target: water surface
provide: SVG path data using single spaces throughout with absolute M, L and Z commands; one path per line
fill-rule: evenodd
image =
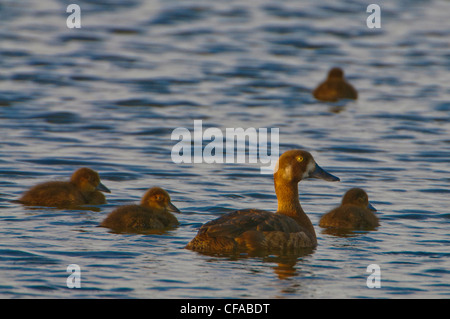
M 428 298 L 450 298 L 449 204 L 450 121 L 450 27 L 447 16 L 450 6 L 449 1 L 382 1 L 382 29 L 367 29 L 367 1 L 226 1 L 77 1 L 82 10 L 82 29 L 67 29 L 66 1 L 5 1 L 0 7 L 0 298 Z M 170 155 L 175 142 L 170 133 L 179 126 L 193 130 L 194 120 L 202 120 L 205 128 L 280 128 L 280 153 L 292 148 L 303 148 L 311 152 L 322 167 L 342 180 L 338 184 L 317 180 L 300 182 L 300 199 L 317 232 L 319 246 L 311 253 L 293 258 L 265 257 L 230 258 L 204 255 L 183 249 L 202 224 L 236 208 L 277 209 L 271 175 L 261 175 L 257 166 L 248 164 L 173 164 Z M 107 195 L 108 203 L 93 210 L 27 209 L 14 202 L 24 190 L 41 181 L 67 179 L 76 168 L 86 165 L 98 171 L 112 193 Z M 117 235 L 97 226 L 115 206 L 136 202 L 153 185 L 169 190 L 174 204 L 182 211 L 180 227 L 161 235 Z M 344 192 L 351 187 L 364 187 L 382 223 L 378 230 L 341 237 L 325 233 L 317 226 L 321 215 L 338 205 Z M 315 101 L 310 92 L 333 66 L 341 66 L 361 97 L 357 100 L 329 104 Z M 377 263 L 381 269 L 381 289 L 368 289 L 366 266 Z M 81 266 L 81 289 L 69 289 L 66 285 L 68 264 Z

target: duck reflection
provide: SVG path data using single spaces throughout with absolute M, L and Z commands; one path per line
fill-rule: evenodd
M 270 254 L 266 252 L 254 252 L 256 251 L 241 253 L 218 253 L 196 252 L 201 255 L 212 257 L 215 259 L 220 258 L 230 261 L 235 261 L 252 258 L 255 259 L 260 259 L 264 263 L 268 263 L 273 264 L 273 271 L 281 281 L 298 275 L 298 271 L 296 266 L 298 262 L 301 262 L 301 259 L 308 256 L 313 254 L 316 248 L 305 248 L 294 253 L 290 253 L 281 255 Z

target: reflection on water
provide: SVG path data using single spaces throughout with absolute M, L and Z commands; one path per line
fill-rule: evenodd
M 296 268 L 297 263 L 300 258 L 308 255 L 313 253 L 313 248 L 308 252 L 305 251 L 303 254 L 298 254 L 287 256 L 270 256 L 264 259 L 267 262 L 277 263 L 277 266 L 273 267 L 275 273 L 279 279 L 287 279 L 291 277 L 299 275 Z
M 448 163 L 450 159 L 449 93 L 449 28 L 446 24 L 450 2 L 441 0 L 423 2 L 381 2 L 382 29 L 367 29 L 366 1 L 313 1 L 253 2 L 173 1 L 78 1 L 82 11 L 82 29 L 66 28 L 66 2 L 49 0 L 23 3 L 0 3 L 0 257 L 0 296 L 7 298 L 228 298 L 422 298 L 449 298 L 450 286 L 447 280 L 449 265 Z M 170 134 L 178 127 L 192 127 L 193 120 L 202 120 L 205 127 L 230 128 L 280 128 L 280 153 L 296 147 L 310 151 L 323 168 L 341 178 L 341 183 L 300 182 L 300 202 L 317 230 L 318 248 L 302 256 L 207 256 L 184 249 L 202 224 L 238 208 L 277 210 L 272 176 L 260 174 L 258 167 L 242 164 L 176 164 L 169 158 L 174 144 Z M 82 165 L 97 170 L 112 193 L 107 195 L 108 204 L 78 209 L 25 208 L 16 201 L 25 190 L 43 180 L 61 180 Z M 142 192 L 153 186 L 165 187 L 181 211 L 179 228 L 160 234 L 117 234 L 97 226 L 116 206 L 139 202 Z M 377 231 L 330 234 L 317 227 L 320 217 L 339 203 L 343 191 L 352 187 L 366 188 L 381 220 Z M 348 80 L 359 92 L 359 100 L 321 103 L 310 94 L 332 66 L 342 67 Z M 367 265 L 381 265 L 381 289 L 367 289 Z M 67 289 L 67 265 L 78 264 L 81 270 L 81 289 Z
M 365 234 L 369 232 L 370 231 L 362 230 L 355 230 L 343 229 L 335 228 L 329 227 L 331 228 L 326 228 L 322 230 L 321 231 L 322 234 L 326 234 L 331 235 L 342 237 L 355 237 L 361 234 Z
M 298 262 L 302 260 L 302 258 L 310 255 L 314 253 L 315 248 L 305 248 L 295 253 L 291 253 L 282 255 L 278 255 L 268 254 L 264 252 L 255 252 L 231 254 L 219 253 L 214 253 L 194 252 L 201 255 L 222 259 L 220 260 L 224 261 L 228 260 L 231 261 L 235 261 L 249 259 L 260 261 L 270 266 L 273 270 L 274 274 L 276 274 L 278 279 L 287 279 L 298 275 L 296 266 Z

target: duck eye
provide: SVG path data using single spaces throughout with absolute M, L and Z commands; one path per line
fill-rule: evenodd
M 296 159 L 298 162 L 301 162 L 305 159 L 301 156 L 297 156 Z

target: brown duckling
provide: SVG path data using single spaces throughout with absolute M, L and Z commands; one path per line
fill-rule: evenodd
M 60 207 L 58 208 L 73 207 L 89 204 L 94 205 L 106 204 L 105 196 L 101 192 L 111 193 L 109 189 L 101 183 L 99 175 L 97 172 L 89 168 L 80 168 L 73 173 L 70 180 L 66 182 L 62 181 L 52 181 L 39 184 L 33 187 L 23 194 L 23 195 L 18 201 L 26 205 L 37 206 Z
M 298 183 L 302 180 L 308 178 L 318 178 L 330 181 L 339 181 L 339 179 L 323 170 L 315 161 L 311 154 L 302 150 L 291 150 L 282 154 L 278 160 L 274 177 L 275 190 L 278 201 L 278 208 L 276 213 L 257 209 L 238 210 L 224 215 L 203 225 L 196 236 L 185 248 L 205 253 L 267 252 L 294 252 L 317 245 L 316 233 L 310 220 L 303 210 L 299 202 Z
M 358 99 L 358 94 L 352 85 L 345 80 L 343 70 L 339 68 L 333 68 L 329 71 L 327 79 L 316 88 L 313 92 L 313 96 L 317 99 L 323 101 L 335 102 L 340 99 Z
M 146 233 L 165 230 L 175 227 L 179 224 L 177 218 L 169 212 L 181 213 L 171 202 L 170 196 L 164 189 L 157 187 L 153 187 L 147 191 L 141 200 L 141 204 L 127 205 L 119 207 L 110 213 L 99 226 L 109 228 L 116 232 L 122 233 Z
M 368 230 L 373 229 L 379 226 L 379 222 L 378 218 L 374 213 L 376 210 L 369 202 L 367 193 L 362 188 L 352 188 L 346 192 L 342 200 L 342 204 L 321 217 L 318 225 L 325 228 L 335 228 L 353 230 Z

